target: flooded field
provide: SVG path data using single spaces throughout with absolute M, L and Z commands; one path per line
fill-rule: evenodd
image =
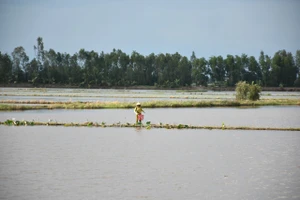
M 0 126 L 0 199 L 22 199 L 26 200 L 45 199 L 105 199 L 109 200 L 128 199 L 171 199 L 175 200 L 190 199 L 229 199 L 233 200 L 248 199 L 300 199 L 300 132 L 260 131 L 173 130 L 158 129 L 112 128 L 30 127 L 14 127 Z
M 175 108 L 165 108 L 145 109 L 145 117 L 144 122 L 149 121 L 155 124 L 159 123 L 178 124 L 202 125 L 207 126 L 221 126 L 223 122 L 226 126 L 239 126 L 262 127 L 276 127 L 295 128 L 300 127 L 300 106 L 264 106 L 266 107 L 248 108 Z M 101 123 L 102 121 L 110 124 L 115 123 L 135 123 L 135 115 L 132 109 L 98 109 L 96 110 L 40 110 L 18 111 L 4 111 L 0 112 L 0 121 L 3 121 L 14 118 L 20 120 L 47 122 L 49 121 L 83 123 L 89 121 Z
M 109 200 L 162 199 L 229 199 L 233 200 L 248 199 L 300 199 L 300 131 L 253 131 L 205 130 L 178 130 L 135 128 L 102 128 L 31 126 L 21 127 L 0 125 L 0 199 L 22 199 L 26 200 L 45 199 L 105 199 Z M 149 121 L 153 124 L 182 124 L 206 126 L 234 126 L 296 128 L 300 128 L 300 106 L 264 106 L 254 107 L 174 108 L 145 108 L 145 121 Z M 0 88 L 0 100 L 41 100 L 58 102 L 73 101 L 93 102 L 98 101 L 140 102 L 158 100 L 176 100 L 183 101 L 192 99 L 198 101 L 206 100 L 235 99 L 235 92 L 156 90 L 125 90 L 79 89 Z M 102 123 L 135 123 L 135 115 L 133 109 L 86 109 L 74 110 L 68 109 L 13 111 L 0 111 L 0 122 L 10 119 L 45 122 L 83 123 L 88 121 Z M 300 92 L 263 92 L 261 99 L 300 99 Z
M 0 100 L 34 100 L 57 101 L 72 101 L 70 102 L 82 101 L 86 102 L 87 101 L 91 102 L 96 101 L 111 101 L 128 102 L 162 100 L 189 100 L 193 99 L 201 101 L 202 100 L 235 100 L 235 92 L 233 91 L 220 92 L 208 91 L 200 91 L 162 90 L 129 90 L 125 89 L 121 90 L 113 89 L 74 89 L 32 88 L 0 88 Z M 300 92 L 262 92 L 261 99 L 300 99 Z

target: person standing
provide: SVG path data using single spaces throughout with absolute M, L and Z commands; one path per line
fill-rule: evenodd
M 142 112 L 145 113 L 141 106 L 142 105 L 138 102 L 136 105 L 136 106 L 134 110 L 134 111 L 136 115 L 136 123 L 142 123 L 140 122 L 144 119 L 144 115 L 142 115 Z

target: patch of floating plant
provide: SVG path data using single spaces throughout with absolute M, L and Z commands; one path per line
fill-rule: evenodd
M 104 128 L 108 127 L 121 128 L 130 128 L 139 127 L 147 129 L 155 128 L 174 129 L 204 129 L 211 130 L 215 129 L 222 130 L 257 130 L 262 131 L 266 130 L 279 131 L 300 131 L 300 127 L 298 128 L 286 128 L 266 127 L 257 127 L 235 126 L 225 126 L 224 122 L 221 126 L 202 126 L 183 124 L 162 124 L 164 123 L 153 124 L 152 125 L 150 121 L 148 121 L 144 124 L 145 123 L 120 123 L 107 124 L 104 122 L 95 122 L 89 121 L 82 123 L 76 123 L 70 122 L 72 123 L 55 122 L 51 120 L 47 122 L 30 121 L 22 120 L 17 120 L 13 118 L 14 119 L 7 119 L 6 121 L 2 122 L 0 120 L 0 125 L 15 126 L 54 126 L 77 127 L 100 127 Z

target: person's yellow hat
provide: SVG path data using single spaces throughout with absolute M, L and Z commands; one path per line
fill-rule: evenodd
M 138 102 L 136 105 L 139 106 L 137 105 L 142 105 Z

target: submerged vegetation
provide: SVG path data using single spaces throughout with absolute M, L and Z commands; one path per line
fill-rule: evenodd
M 161 124 L 163 123 L 156 124 L 152 124 L 149 120 L 145 125 L 143 124 L 127 123 L 123 124 L 119 123 L 111 124 L 107 124 L 104 122 L 99 123 L 97 122 L 90 122 L 90 121 L 83 123 L 75 123 L 51 122 L 53 121 L 46 122 L 26 121 L 24 120 L 20 121 L 13 119 L 9 119 L 3 122 L 0 121 L 0 125 L 15 126 L 54 126 L 77 127 L 103 127 L 101 128 L 110 127 L 132 127 L 130 128 L 138 127 L 142 127 L 148 129 L 154 128 L 177 129 L 206 129 L 210 130 L 214 129 L 223 130 L 262 130 L 285 131 L 300 131 L 300 127 L 298 128 L 287 128 L 265 127 L 251 127 L 239 126 L 235 127 L 222 125 L 223 126 L 199 126 L 183 124 Z
M 135 102 L 117 102 L 119 101 L 111 102 L 68 102 L 38 101 L 4 101 L 4 99 L 0 105 L 0 110 L 4 111 L 7 110 L 24 110 L 47 109 L 113 109 L 134 108 Z M 253 106 L 261 106 L 284 105 L 300 105 L 300 99 L 266 99 L 264 100 L 253 101 L 247 100 L 225 100 L 203 101 L 195 101 L 191 100 L 187 101 L 153 101 L 143 102 L 143 108 L 172 108 L 207 107 L 230 107 Z M 25 104 L 32 104 L 30 105 L 23 105 Z M 8 103 L 10 104 L 3 104 Z

